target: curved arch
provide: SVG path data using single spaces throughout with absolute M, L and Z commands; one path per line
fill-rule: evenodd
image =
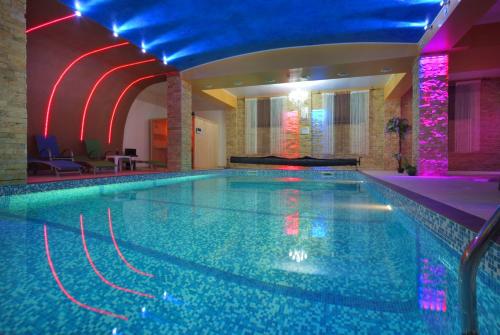
M 84 135 L 85 123 L 88 109 L 91 100 L 97 88 L 104 79 L 112 73 L 118 70 L 134 66 L 152 62 L 156 61 L 155 57 L 146 60 L 129 63 L 117 66 L 112 68 L 103 74 L 94 84 L 88 96 L 83 110 L 81 124 L 80 137 L 80 141 L 83 141 Z
M 47 225 L 44 224 L 44 234 L 45 248 L 47 260 L 52 274 L 58 286 L 64 295 L 72 302 L 82 308 L 101 314 L 106 315 L 127 321 L 128 317 L 105 310 L 90 306 L 83 303 L 74 298 L 65 288 L 59 278 L 56 271 L 51 257 L 48 238 L 48 232 Z
M 112 49 L 122 46 L 129 45 L 129 42 L 122 42 L 120 43 L 111 45 L 92 50 L 81 55 L 68 64 L 63 71 L 59 76 L 57 80 L 53 86 L 50 94 L 45 114 L 44 131 L 44 136 L 47 137 L 48 135 L 49 123 L 52 105 L 55 94 L 62 80 L 72 67 L 76 64 L 81 60 L 89 56 Z
M 111 142 L 112 134 L 112 130 L 115 117 L 118 107 L 121 101 L 130 88 L 131 88 L 138 83 L 142 81 L 160 76 L 164 75 L 168 75 L 170 73 L 163 73 L 161 74 L 151 75 L 138 78 L 133 81 L 123 89 L 114 105 L 110 119 L 109 123 L 108 136 L 108 144 L 112 143 Z
M 30 28 L 26 29 L 25 33 L 27 34 L 33 31 L 61 22 L 79 16 L 75 13 L 73 13 L 73 14 L 62 17 L 48 21 L 44 23 L 34 26 Z
M 100 272 L 95 265 L 90 255 L 86 242 L 84 226 L 83 220 L 83 216 L 84 215 L 80 214 L 80 225 L 82 242 L 85 253 L 90 265 L 96 274 L 100 279 L 102 281 L 106 284 L 118 290 L 144 297 L 153 299 L 156 298 L 152 295 L 145 293 L 122 287 L 115 284 L 106 279 Z

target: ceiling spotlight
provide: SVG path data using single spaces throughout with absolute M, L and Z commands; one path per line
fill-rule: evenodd
M 442 0 L 440 3 L 441 6 L 449 5 L 450 4 L 450 0 Z
M 118 37 L 119 36 L 118 32 L 118 28 L 115 23 L 114 25 L 113 23 L 113 35 L 114 37 Z
M 77 0 L 77 2 L 76 0 L 74 4 L 75 10 L 75 15 L 79 17 L 82 15 L 82 8 L 80 2 Z
M 341 72 L 337 73 L 337 76 L 341 77 L 345 77 L 349 75 L 348 73 L 344 72 Z
M 379 71 L 382 73 L 388 73 L 392 72 L 393 69 L 390 67 L 384 67 Z
M 141 49 L 142 53 L 146 53 L 146 47 L 144 42 L 145 41 L 141 42 Z
M 168 61 L 166 56 L 164 54 L 163 57 L 163 64 L 166 65 L 168 64 Z

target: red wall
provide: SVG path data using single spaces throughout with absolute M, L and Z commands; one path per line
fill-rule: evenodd
M 450 53 L 450 64 L 449 68 L 450 86 L 449 104 L 450 110 L 453 115 L 454 99 L 453 81 L 462 80 L 481 80 L 480 110 L 480 151 L 473 153 L 454 153 L 454 121 L 450 118 L 449 129 L 449 170 L 471 170 L 496 171 L 500 170 L 500 39 L 500 22 L 473 26 L 467 34 L 461 39 Z
M 81 55 L 95 49 L 125 41 L 113 37 L 110 32 L 96 23 L 83 17 L 77 17 L 28 33 L 27 57 L 28 119 L 28 152 L 33 155 L 37 153 L 34 143 L 34 135 L 43 134 L 44 130 L 45 114 L 51 90 L 57 79 L 69 63 Z M 142 53 L 136 46 L 126 45 L 87 57 L 75 65 L 67 74 L 60 84 L 53 101 L 49 126 L 49 135 L 56 135 L 61 148 L 70 148 L 78 154 L 84 153 L 84 146 L 79 137 L 84 104 L 92 87 L 101 75 L 115 66 L 148 59 L 154 57 Z M 122 100 L 114 123 L 112 143 L 107 145 L 108 126 L 113 107 L 121 91 L 132 81 L 143 76 L 176 71 L 171 67 L 165 66 L 158 61 L 148 63 L 116 71 L 104 80 L 95 93 L 87 113 L 85 138 L 100 140 L 104 150 L 115 150 L 122 147 L 124 126 L 129 109 L 136 96 L 146 87 L 157 82 L 166 80 L 164 76 L 146 80 L 133 87 Z M 54 0 L 29 0 L 27 6 L 27 28 L 44 22 L 71 14 L 70 10 Z
M 500 170 L 500 78 L 492 79 L 483 78 L 481 81 L 480 106 L 481 104 L 480 119 L 480 151 L 472 153 L 459 153 L 453 152 L 454 124 L 453 120 L 450 120 L 449 165 L 449 170 L 471 170 L 496 171 Z M 450 101 L 450 106 L 455 102 Z

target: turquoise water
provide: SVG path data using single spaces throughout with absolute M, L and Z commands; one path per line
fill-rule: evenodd
M 391 206 L 373 191 L 369 182 L 336 179 L 312 180 L 299 178 L 198 176 L 193 177 L 74 189 L 0 198 L 0 334 L 13 334 L 340 334 L 459 334 L 459 318 L 457 308 L 457 272 L 459 256 L 422 226 Z M 479 280 L 478 288 L 481 334 L 499 334 L 500 286 L 489 287 Z

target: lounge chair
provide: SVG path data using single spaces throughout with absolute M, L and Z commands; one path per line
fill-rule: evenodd
M 28 157 L 28 167 L 34 168 L 35 174 L 37 171 L 37 166 L 43 166 L 48 168 L 55 172 L 58 177 L 62 173 L 81 173 L 83 167 L 81 165 L 74 162 L 74 156 L 72 151 L 68 150 L 64 150 L 61 152 L 58 145 L 57 140 L 55 136 L 49 136 L 45 137 L 40 135 L 35 136 L 39 159 Z
M 87 166 L 91 170 L 92 170 L 94 174 L 98 171 L 111 169 L 115 170 L 115 164 L 103 158 L 106 153 L 103 156 L 101 146 L 99 141 L 95 140 L 85 140 L 85 144 L 87 156 L 85 157 L 77 157 L 76 161 Z
M 47 168 L 53 171 L 58 176 L 64 173 L 76 173 L 80 174 L 83 168 L 81 165 L 69 160 L 56 160 L 50 161 L 32 158 L 28 158 L 28 169 L 34 171 L 34 174 L 37 174 L 39 167 L 42 166 Z

